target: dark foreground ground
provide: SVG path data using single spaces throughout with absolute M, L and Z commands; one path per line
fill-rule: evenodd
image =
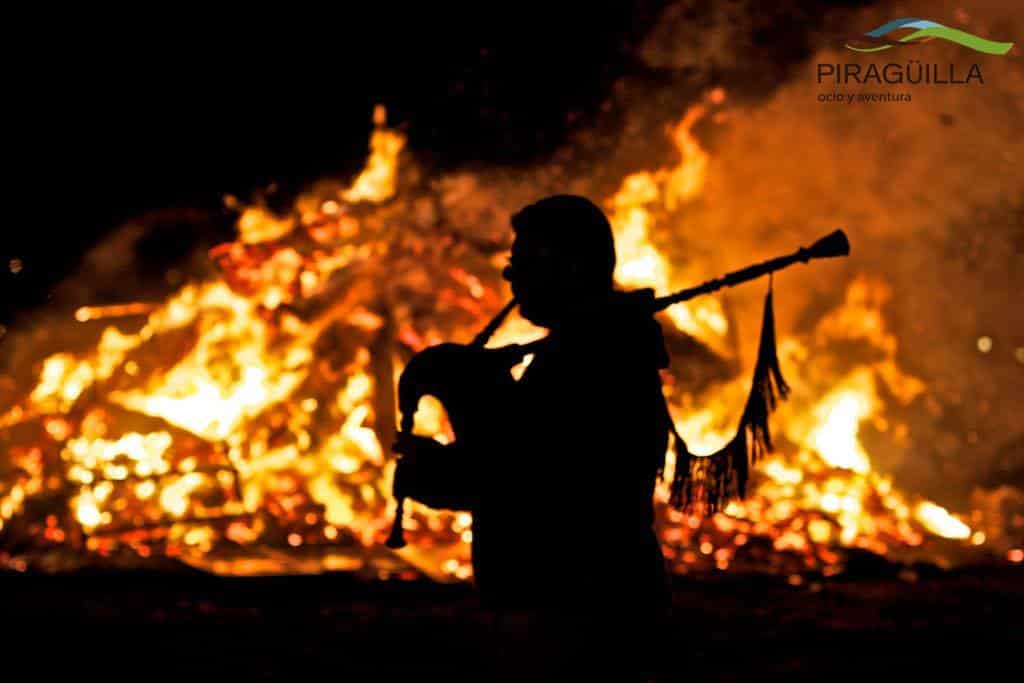
M 53 576 L 0 575 L 0 676 L 5 680 L 164 680 L 277 681 L 478 680 L 484 668 L 486 623 L 468 587 L 418 583 L 370 583 L 345 575 L 227 579 L 203 575 L 127 573 Z M 1024 570 L 988 569 L 923 575 L 914 581 L 872 576 L 791 587 L 781 577 L 739 577 L 679 578 L 675 587 L 676 618 L 671 638 L 680 655 L 677 681 L 822 680 L 949 680 L 952 676 L 982 680 L 1019 680 L 1024 663 Z

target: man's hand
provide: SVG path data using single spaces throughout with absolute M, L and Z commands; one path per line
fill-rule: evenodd
M 393 492 L 396 497 L 414 496 L 417 488 L 419 464 L 443 454 L 445 446 L 434 439 L 406 433 L 399 433 L 391 449 L 402 456 L 397 463 L 394 477 Z

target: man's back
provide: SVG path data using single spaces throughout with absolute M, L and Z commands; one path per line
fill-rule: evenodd
M 604 605 L 617 598 L 630 603 L 661 599 L 664 580 L 663 561 L 653 530 L 653 494 L 657 472 L 668 443 L 658 370 L 667 363 L 659 326 L 638 303 L 643 293 L 612 295 L 607 304 L 554 331 L 514 389 L 509 428 L 496 452 L 482 464 L 481 495 L 474 523 L 474 563 L 478 585 L 491 599 L 505 604 L 578 605 L 591 603 L 597 596 Z

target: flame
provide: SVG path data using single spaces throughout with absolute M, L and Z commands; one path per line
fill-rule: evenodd
M 90 489 L 83 489 L 74 503 L 76 520 L 86 529 L 91 529 L 97 526 L 105 520 Z
M 271 404 L 289 396 L 304 377 L 313 355 L 307 347 L 296 346 L 274 351 L 270 350 L 271 330 L 255 313 L 255 303 L 234 293 L 221 282 L 184 292 L 201 313 L 201 336 L 189 354 L 150 386 L 139 390 L 112 393 L 111 400 L 123 406 L 156 417 L 212 440 L 224 439 L 233 433 L 243 419 L 257 414 Z M 160 333 L 160 315 L 154 315 L 153 332 Z
M 129 433 L 114 441 L 98 438 L 76 438 L 69 440 L 63 454 L 66 460 L 72 463 L 68 472 L 69 479 L 89 485 L 97 475 L 109 479 L 125 479 L 132 474 L 144 477 L 154 474 L 163 474 L 169 471 L 171 465 L 163 456 L 172 444 L 172 437 L 167 431 L 161 431 L 147 434 Z M 125 463 L 133 465 L 131 469 Z
M 708 113 L 708 108 L 702 104 L 689 109 L 675 128 L 672 137 L 680 158 L 677 166 L 631 174 L 624 179 L 609 203 L 612 209 L 610 219 L 615 234 L 617 253 L 616 281 L 623 287 L 650 287 L 663 294 L 683 284 L 673 273 L 669 261 L 651 240 L 650 234 L 658 210 L 673 211 L 680 205 L 698 196 L 705 182 L 708 155 L 701 147 L 692 133 L 693 126 Z M 708 343 L 719 349 L 728 330 L 728 322 L 718 298 L 709 296 L 673 306 L 666 312 L 676 327 Z M 720 102 L 724 95 L 718 94 L 709 98 Z
M 395 131 L 386 129 L 386 110 L 378 105 L 374 112 L 374 122 L 377 128 L 371 136 L 370 147 L 371 153 L 364 169 L 354 182 L 350 188 L 341 193 L 340 198 L 346 202 L 355 203 L 362 201 L 382 202 L 394 195 L 396 190 L 396 177 L 398 157 L 405 144 L 405 137 Z
M 264 207 L 253 206 L 245 208 L 236 223 L 240 240 L 245 243 L 253 244 L 281 239 L 290 233 L 296 227 L 296 221 L 290 217 L 281 218 L 275 215 Z
M 914 515 L 929 531 L 944 538 L 957 539 L 968 539 L 971 535 L 971 528 L 951 514 L 944 508 L 928 501 L 922 501 L 914 508 Z
M 834 391 L 817 406 L 813 413 L 816 420 L 809 443 L 829 466 L 850 470 L 865 475 L 871 468 L 868 456 L 857 437 L 860 423 L 873 413 L 877 402 L 870 374 L 865 371 L 859 371 L 840 388 Z

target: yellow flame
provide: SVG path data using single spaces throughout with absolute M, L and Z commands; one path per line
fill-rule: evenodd
M 344 201 L 352 203 L 363 201 L 382 202 L 393 196 L 396 190 L 396 180 L 399 155 L 405 144 L 405 137 L 399 132 L 383 127 L 386 120 L 385 109 L 379 105 L 375 110 L 375 122 L 378 127 L 372 134 L 370 142 L 370 155 L 364 169 L 349 188 L 341 193 L 341 197 Z
M 637 172 L 626 177 L 610 201 L 612 209 L 610 220 L 615 234 L 617 254 L 616 281 L 626 288 L 653 288 L 659 293 L 667 293 L 677 283 L 668 260 L 651 240 L 650 234 L 656 222 L 656 208 L 671 212 L 681 204 L 696 197 L 704 186 L 709 158 L 692 133 L 692 126 L 708 112 L 702 104 L 688 110 L 674 130 L 673 139 L 680 156 L 680 163 L 672 168 L 663 168 L 653 172 Z M 719 349 L 728 330 L 728 322 L 719 299 L 708 296 L 671 306 L 666 313 L 676 327 Z
M 77 497 L 73 503 L 76 517 L 80 524 L 88 530 L 99 526 L 104 520 L 103 516 L 91 491 L 86 487 Z
M 162 489 L 160 495 L 160 503 L 163 509 L 175 517 L 183 517 L 189 509 L 190 494 L 201 486 L 204 482 L 204 475 L 193 472 L 184 475 Z
M 171 464 L 163 457 L 173 442 L 171 436 L 166 430 L 147 434 L 131 432 L 114 441 L 97 438 L 80 437 L 69 440 L 62 456 L 72 464 L 68 477 L 87 483 L 91 482 L 96 472 L 111 479 L 124 479 L 130 474 L 122 462 L 126 461 L 133 464 L 133 474 L 144 477 L 168 472 Z
M 917 504 L 914 509 L 914 516 L 919 521 L 932 533 L 945 538 L 956 539 L 968 539 L 971 535 L 971 529 L 964 523 L 944 508 L 932 502 L 923 501 Z
M 265 208 L 257 206 L 246 207 L 239 217 L 236 224 L 240 239 L 246 243 L 256 243 L 273 241 L 283 238 L 295 228 L 296 223 L 293 217 L 278 217 Z
M 872 413 L 874 397 L 873 388 L 852 388 L 846 386 L 830 394 L 813 412 L 818 422 L 810 438 L 814 448 L 829 465 L 863 474 L 871 469 L 868 456 L 857 437 L 860 423 Z M 870 381 L 870 376 L 865 373 L 858 373 L 850 382 L 858 384 Z
M 147 388 L 111 393 L 111 399 L 122 406 L 165 419 L 170 423 L 212 440 L 223 440 L 234 431 L 244 419 L 256 415 L 268 406 L 289 396 L 305 377 L 312 354 L 305 346 L 271 350 L 271 331 L 268 324 L 255 313 L 255 303 L 234 293 L 221 282 L 205 285 L 195 293 L 195 315 L 200 318 L 200 336 L 188 354 Z

